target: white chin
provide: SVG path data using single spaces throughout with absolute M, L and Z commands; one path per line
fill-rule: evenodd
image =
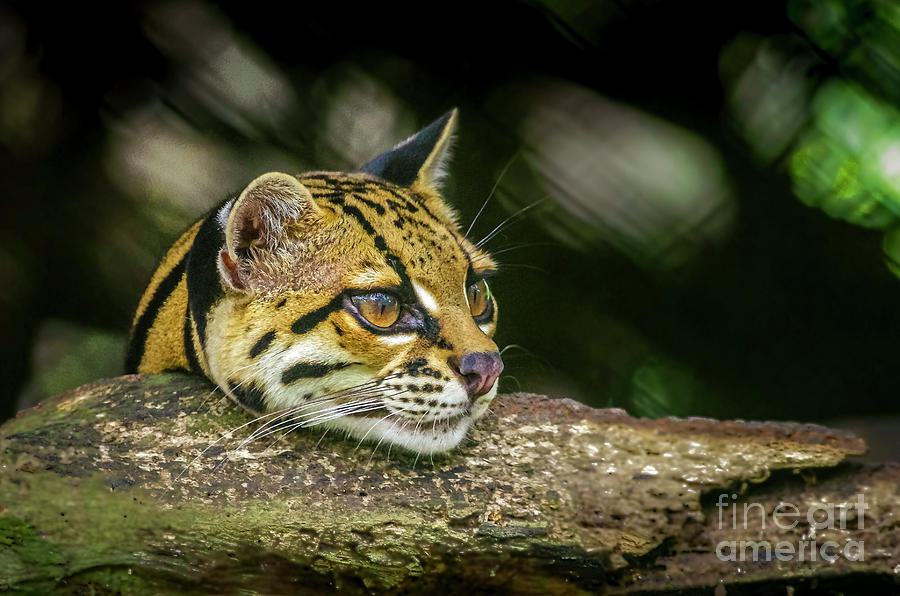
M 474 421 L 476 421 L 483 417 L 487 411 L 490 404 L 496 395 L 498 383 L 495 382 L 492 388 L 485 394 L 477 398 L 472 408 L 472 417 Z
M 384 420 L 377 418 L 344 417 L 328 423 L 328 427 L 348 432 L 352 437 L 365 442 L 397 447 L 413 452 L 424 454 L 436 453 L 449 450 L 457 446 L 465 436 L 473 421 L 472 416 L 463 416 L 448 420 L 439 420 L 435 423 L 423 423 L 416 429 L 416 423 L 411 421 L 397 421 L 393 419 Z

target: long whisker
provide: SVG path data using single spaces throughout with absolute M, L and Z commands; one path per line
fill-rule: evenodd
M 266 418 L 279 415 L 279 411 L 262 415 L 227 431 L 204 449 L 193 459 L 185 467 L 176 477 L 175 482 L 195 463 L 207 453 L 213 447 L 223 440 L 230 437 L 235 432 Z
M 517 150 L 504 166 L 500 174 L 492 187 L 490 192 L 473 219 L 466 231 L 463 237 L 468 237 L 468 236 L 478 219 L 494 194 L 509 168 L 519 155 L 520 150 Z
M 518 344 L 508 344 L 500 350 L 500 354 L 502 357 L 504 353 L 511 348 L 522 349 L 524 350 L 524 348 Z
M 501 269 L 512 268 L 518 268 L 527 269 L 540 272 L 545 274 L 549 274 L 547 270 L 538 266 L 529 264 L 521 263 L 502 263 L 497 266 Z
M 507 225 L 522 215 L 536 206 L 548 200 L 550 196 L 546 196 L 526 206 L 513 214 L 499 224 L 481 240 L 474 245 L 478 248 L 481 248 L 484 244 L 490 240 Z
M 233 433 L 262 420 L 270 419 L 252 433 L 251 436 L 280 418 L 291 415 L 295 412 L 320 403 L 348 395 L 352 395 L 355 390 L 370 386 L 376 387 L 384 381 L 401 375 L 396 373 L 362 383 L 356 386 L 333 391 L 303 404 L 261 415 L 245 423 L 226 431 L 188 463 L 176 477 L 173 481 L 178 481 L 187 471 L 211 449 L 227 438 L 231 437 Z M 247 367 L 240 367 L 239 371 Z
M 303 417 L 296 417 L 283 422 L 252 438 L 245 439 L 235 450 L 239 450 L 250 442 L 261 439 L 281 431 L 288 427 L 285 435 L 298 428 L 318 425 L 331 420 L 352 414 L 380 409 L 384 407 L 380 400 L 374 400 L 367 402 L 355 403 L 351 405 L 344 405 L 322 412 L 316 412 L 314 417 L 309 419 L 300 419 Z
M 270 420 L 256 429 L 250 438 L 252 439 L 254 435 L 263 431 L 271 424 L 275 424 L 278 419 L 283 418 L 327 402 L 346 397 L 368 397 L 367 393 L 381 390 L 376 388 L 385 380 L 395 376 L 400 376 L 398 373 L 370 381 L 365 382 L 358 385 L 330 392 L 316 398 L 288 408 L 279 411 L 277 417 Z
M 386 456 L 389 461 L 390 457 L 390 456 L 392 448 L 395 443 L 392 440 L 389 445 L 387 456 Z M 408 426 L 410 421 L 406 418 L 403 422 L 403 425 L 400 430 L 402 431 L 406 429 Z
M 331 429 L 330 428 L 326 428 L 322 435 L 315 445 L 313 449 L 314 451 L 318 449 L 320 445 L 325 438 L 328 433 Z
M 350 414 L 378 409 L 384 406 L 379 403 L 373 406 L 361 407 L 361 404 L 354 404 L 356 408 L 334 414 L 315 423 L 318 424 L 336 418 Z M 294 430 L 298 428 L 311 425 L 309 420 L 303 420 L 297 423 L 294 418 L 294 424 L 287 429 L 282 436 L 271 443 L 273 444 Z M 227 453 L 224 458 L 215 466 L 214 471 L 220 469 L 230 459 Z M 281 429 L 273 429 L 254 438 L 260 439 L 275 433 L 280 432 Z M 233 453 L 243 448 L 249 440 L 245 439 L 240 445 L 229 453 Z
M 294 416 L 286 420 L 282 420 L 276 424 L 258 429 L 252 434 L 241 442 L 236 449 L 240 449 L 249 443 L 279 431 L 285 427 L 297 423 L 297 419 L 302 421 L 298 424 L 305 425 L 313 425 L 311 423 L 327 416 L 331 416 L 335 414 L 339 416 L 346 415 L 346 413 L 357 408 L 370 406 L 374 404 L 381 404 L 380 400 L 370 399 L 370 400 L 359 402 L 349 402 L 335 405 L 331 407 L 300 415 Z M 309 415 L 313 418 L 304 418 Z
M 508 252 L 525 248 L 531 248 L 541 246 L 549 246 L 558 247 L 563 246 L 559 243 L 555 242 L 536 242 L 532 243 L 525 243 L 491 251 L 491 255 L 494 256 Z
M 393 397 L 409 391 L 403 390 L 397 392 L 386 394 L 379 393 L 368 396 L 376 399 L 368 399 L 361 402 L 357 401 L 348 402 L 320 410 L 301 416 L 297 416 L 288 420 L 284 420 L 273 426 L 269 427 L 262 433 L 260 428 L 252 435 L 243 441 L 237 448 L 238 450 L 250 442 L 280 431 L 286 426 L 290 427 L 286 434 L 297 428 L 302 427 L 314 426 L 334 419 L 353 414 L 385 408 L 383 401 L 384 397 Z M 312 418 L 300 420 L 304 416 L 312 416 Z
M 371 467 L 372 461 L 378 449 L 388 434 L 392 433 L 394 429 L 398 422 L 402 421 L 402 418 L 396 418 L 392 423 L 388 433 L 383 434 L 381 438 L 375 446 L 367 464 L 367 467 Z M 390 447 L 387 455 L 388 459 L 390 455 Z M 401 410 L 404 412 L 408 411 L 408 409 Z
M 355 449 L 358 450 L 362 444 L 374 428 L 380 423 L 391 417 L 396 416 L 403 412 L 399 410 L 393 411 L 395 412 L 390 412 L 384 416 L 378 419 L 370 425 L 370 427 L 359 441 Z
M 428 415 L 429 411 L 430 410 L 425 410 L 419 418 L 415 427 L 414 428 L 413 433 L 418 433 L 421 424 L 424 420 L 424 418 Z
M 382 392 L 373 392 L 355 394 L 356 400 L 333 405 L 301 415 L 301 411 L 310 407 L 295 407 L 286 415 L 286 419 L 277 422 L 272 421 L 257 429 L 239 445 L 238 449 L 249 443 L 293 424 L 302 419 L 301 425 L 314 426 L 314 423 L 323 417 L 335 415 L 346 415 L 346 411 L 361 407 L 367 407 L 371 405 L 381 403 Z M 360 402 L 359 398 L 364 398 Z

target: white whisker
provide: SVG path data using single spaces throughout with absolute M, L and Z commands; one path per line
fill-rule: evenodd
M 377 397 L 377 395 L 366 395 L 366 392 L 373 392 L 380 384 L 389 379 L 402 376 L 399 372 L 352 386 L 333 391 L 299 405 L 268 413 L 258 416 L 247 422 L 226 431 L 204 449 L 185 466 L 175 478 L 176 482 L 198 461 L 211 449 L 226 439 L 231 438 L 233 433 L 256 423 L 265 420 L 263 424 L 252 432 L 250 436 L 243 440 L 237 450 L 256 439 L 266 435 L 266 430 L 282 424 L 279 420 L 309 408 L 326 402 L 348 397 Z M 238 372 L 253 365 L 248 365 L 233 371 Z M 236 388 L 246 382 L 249 378 L 241 382 Z M 213 390 L 222 389 L 218 384 Z M 356 402 L 344 402 L 347 404 Z
M 516 212 L 499 224 L 483 238 L 479 242 L 475 243 L 475 246 L 480 249 L 483 245 L 491 239 L 498 233 L 508 224 L 528 211 L 549 199 L 549 195 L 542 198 L 530 204 Z
M 504 166 L 487 197 L 476 214 L 463 236 L 467 237 L 497 189 L 509 168 L 518 156 L 520 151 L 518 149 Z

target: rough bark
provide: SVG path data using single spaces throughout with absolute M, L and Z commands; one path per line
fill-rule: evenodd
M 900 466 L 842 463 L 846 456 L 864 452 L 862 440 L 818 426 L 781 423 L 722 422 L 704 419 L 634 419 L 619 410 L 595 410 L 572 401 L 522 394 L 501 396 L 461 449 L 431 459 L 326 436 L 314 429 L 299 431 L 272 445 L 267 438 L 234 450 L 252 427 L 241 428 L 190 463 L 223 433 L 249 419 L 198 378 L 179 375 L 134 376 L 96 382 L 53 398 L 0 426 L 0 591 L 87 593 L 237 592 L 245 588 L 271 594 L 339 589 L 347 593 L 383 592 L 650 593 L 754 593 L 761 589 L 900 590 Z M 731 540 L 798 541 L 811 535 L 803 513 L 815 504 L 853 504 L 861 493 L 868 508 L 861 523 L 851 514 L 845 529 L 819 530 L 817 541 L 864 541 L 864 560 L 730 562 L 716 556 L 716 544 Z M 721 529 L 716 501 L 722 493 L 762 505 L 770 516 L 764 530 L 752 516 L 747 530 L 728 519 Z M 800 523 L 789 531 L 774 527 L 770 513 L 783 500 L 801 509 Z

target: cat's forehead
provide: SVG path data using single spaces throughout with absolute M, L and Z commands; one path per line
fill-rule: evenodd
M 459 232 L 454 215 L 441 200 L 432 200 L 408 187 L 397 186 L 367 174 L 313 173 L 300 178 L 320 207 L 336 216 L 344 226 L 356 229 L 363 243 L 371 242 L 376 254 L 381 254 L 393 270 L 403 265 L 398 273 L 403 277 L 404 269 L 426 277 L 445 276 L 454 271 L 454 277 L 464 277 L 470 269 L 478 272 L 495 267 L 490 257 L 478 249 Z M 380 258 L 371 263 L 377 269 Z M 361 271 L 363 277 L 369 273 Z

